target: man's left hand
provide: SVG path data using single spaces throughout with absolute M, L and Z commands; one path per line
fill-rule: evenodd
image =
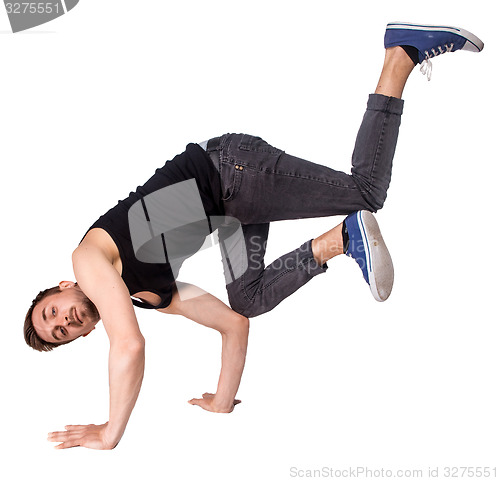
M 217 400 L 215 395 L 211 393 L 204 393 L 201 398 L 194 398 L 187 402 L 191 403 L 190 404 L 199 406 L 206 410 L 211 412 L 222 413 L 229 413 L 233 411 L 235 405 L 239 404 L 242 401 L 235 399 L 229 406 L 220 404 Z

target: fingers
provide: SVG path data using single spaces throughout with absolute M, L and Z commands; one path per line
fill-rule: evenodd
M 80 444 L 74 442 L 70 442 L 68 441 L 55 446 L 53 447 L 56 449 L 65 449 L 80 446 Z
M 64 434 L 70 432 L 81 431 L 93 426 L 94 425 L 66 425 L 65 427 L 65 431 L 58 431 L 49 433 L 49 435 Z
M 229 409 L 224 408 L 222 409 L 215 406 L 213 404 L 214 395 L 210 395 L 209 393 L 205 393 L 202 398 L 194 398 L 188 401 L 189 404 L 198 406 L 205 410 L 212 412 L 221 413 L 229 413 L 233 411 L 235 405 L 241 403 L 241 400 L 235 399 L 232 405 Z
M 96 426 L 92 424 L 92 425 L 65 425 L 65 431 L 57 431 L 49 433 L 47 439 L 50 442 L 63 442 L 55 447 L 57 449 L 63 449 L 77 446 L 81 446 L 80 441 L 88 432 L 92 432 Z
M 194 398 L 188 401 L 191 405 L 195 405 L 200 406 L 204 408 L 206 404 L 207 403 L 205 399 L 201 398 Z
M 71 434 L 79 434 L 85 430 L 86 426 L 82 425 L 69 425 L 65 427 L 66 431 L 59 431 L 48 433 L 48 440 L 56 442 L 64 440 Z
M 47 439 L 50 441 L 56 442 L 61 441 L 67 438 L 69 432 L 67 431 L 59 431 L 55 432 L 49 433 Z
M 193 398 L 187 402 L 193 405 L 201 405 L 207 401 L 210 401 L 215 395 L 211 393 L 204 393 L 202 396 L 202 398 Z
M 59 442 L 64 441 L 60 444 L 53 447 L 59 449 L 63 449 L 72 447 L 79 446 L 80 433 L 70 433 L 68 430 L 63 432 L 57 432 L 49 433 L 47 440 L 51 442 Z
M 48 441 L 61 443 L 53 447 L 57 449 L 64 449 L 79 446 L 95 449 L 112 449 L 118 444 L 108 439 L 106 435 L 107 423 L 100 425 L 96 425 L 92 424 L 88 425 L 67 425 L 65 431 L 61 431 L 53 432 L 48 434 Z
M 204 402 L 213 400 L 215 396 L 214 394 L 210 393 L 204 393 L 201 398 L 193 398 L 187 402 L 193 405 L 202 405 Z M 241 400 L 237 399 L 233 400 L 233 405 L 241 404 Z

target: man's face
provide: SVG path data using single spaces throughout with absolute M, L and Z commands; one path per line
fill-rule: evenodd
M 36 305 L 32 314 L 32 319 L 33 325 L 38 335 L 44 340 L 52 343 L 67 342 L 86 335 L 92 331 L 100 318 L 96 307 L 75 283 L 68 281 L 64 281 L 59 284 L 61 292 L 50 295 L 45 298 Z

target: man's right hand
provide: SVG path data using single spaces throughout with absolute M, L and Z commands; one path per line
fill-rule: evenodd
M 48 437 L 48 441 L 55 442 L 62 442 L 54 448 L 58 449 L 62 449 L 80 446 L 92 449 L 105 450 L 113 449 L 118 444 L 119 440 L 113 440 L 107 428 L 109 423 L 99 425 L 69 425 L 65 426 L 65 431 L 60 431 L 49 433 Z

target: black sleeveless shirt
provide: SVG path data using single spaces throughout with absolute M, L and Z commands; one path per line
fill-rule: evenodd
M 154 175 L 143 185 L 139 187 L 98 219 L 87 231 L 93 228 L 101 228 L 109 234 L 118 248 L 122 264 L 122 277 L 131 295 L 143 291 L 149 291 L 156 294 L 161 298 L 161 302 L 156 306 L 132 298 L 133 304 L 139 307 L 153 309 L 165 308 L 170 304 L 175 286 L 175 279 L 176 275 L 166 257 L 166 262 L 143 262 L 138 259 L 134 251 L 132 238 L 129 223 L 129 209 L 140 200 L 144 205 L 144 197 L 165 187 L 191 179 L 195 179 L 211 233 L 212 229 L 209 216 L 224 216 L 224 211 L 219 173 L 207 153 L 197 144 L 189 143 L 183 153 L 166 162 L 164 166 L 156 170 Z M 169 209 L 168 204 L 161 208 Z

